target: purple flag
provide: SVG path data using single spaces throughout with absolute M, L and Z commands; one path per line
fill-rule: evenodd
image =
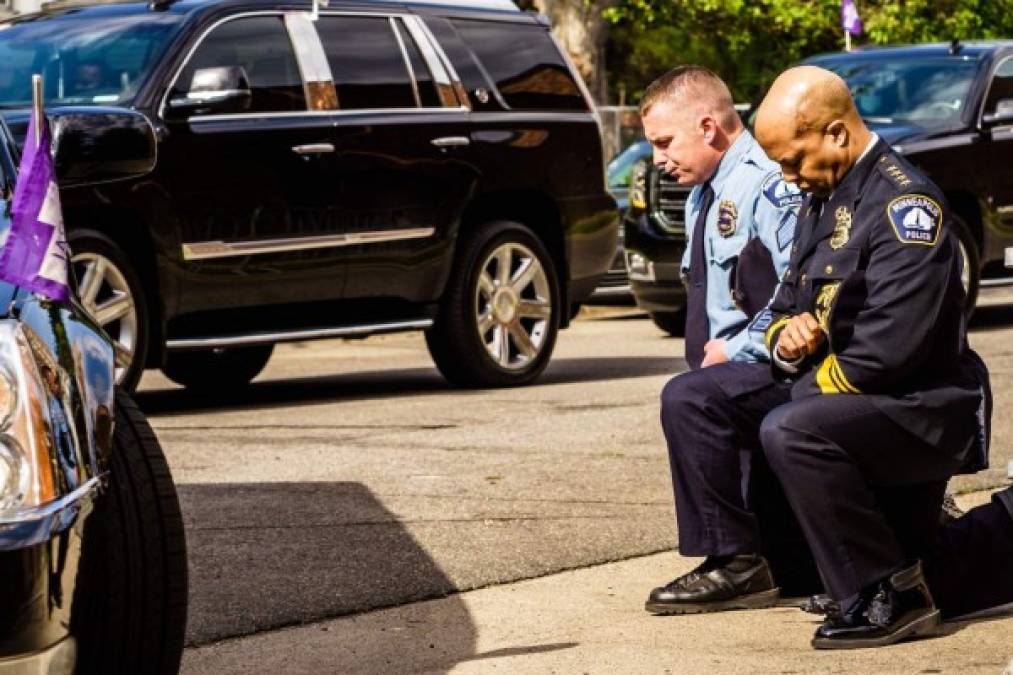
M 861 35 L 863 29 L 863 25 L 857 9 L 853 0 L 842 0 L 841 5 L 841 27 L 851 35 Z
M 68 250 L 66 242 L 60 201 L 50 147 L 50 135 L 47 120 L 42 115 L 40 141 L 36 144 L 35 117 L 33 113 L 28 129 L 13 197 L 11 225 L 0 251 L 0 279 L 32 291 L 51 300 L 65 301 L 69 298 L 68 277 Z

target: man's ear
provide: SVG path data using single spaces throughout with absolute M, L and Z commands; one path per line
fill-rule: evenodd
M 850 131 L 845 123 L 841 120 L 835 120 L 827 126 L 826 134 L 830 136 L 834 144 L 840 148 L 846 148 L 850 140 Z
M 699 119 L 698 126 L 702 134 L 705 141 L 709 144 L 713 145 L 717 138 L 718 125 L 715 119 L 709 115 L 705 115 Z

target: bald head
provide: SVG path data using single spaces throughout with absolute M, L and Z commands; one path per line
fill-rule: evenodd
M 847 85 L 839 76 L 827 70 L 813 66 L 801 66 L 787 70 L 777 78 L 759 108 L 756 119 L 756 137 L 771 158 L 780 163 L 786 179 L 797 183 L 803 189 L 819 195 L 829 194 L 843 178 L 860 156 L 871 138 L 870 134 L 856 108 Z

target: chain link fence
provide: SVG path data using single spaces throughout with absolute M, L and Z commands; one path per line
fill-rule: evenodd
M 614 157 L 627 147 L 643 136 L 639 111 L 636 106 L 598 106 L 597 111 L 602 125 L 605 156 L 610 159 Z

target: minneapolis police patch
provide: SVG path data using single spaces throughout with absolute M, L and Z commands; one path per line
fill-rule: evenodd
M 797 207 L 802 203 L 804 196 L 800 190 L 795 185 L 784 180 L 780 173 L 776 172 L 769 175 L 763 182 L 761 186 L 761 190 L 764 196 L 771 204 L 777 208 L 782 208 Z
M 897 236 L 902 243 L 934 246 L 937 242 L 941 230 L 943 214 L 942 209 L 939 204 L 927 196 L 915 194 L 909 194 L 896 198 L 887 205 L 887 214 Z

